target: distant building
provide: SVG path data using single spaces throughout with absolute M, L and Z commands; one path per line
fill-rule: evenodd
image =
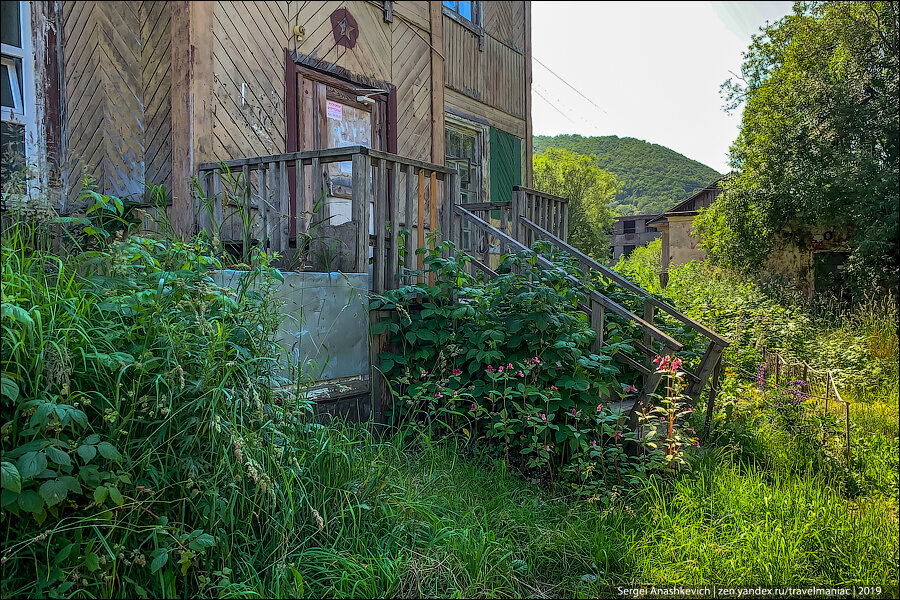
M 706 258 L 706 253 L 699 248 L 700 238 L 691 233 L 694 218 L 698 215 L 700 209 L 709 207 L 721 192 L 719 184 L 724 178 L 720 178 L 663 213 L 648 220 L 647 226 L 659 230 L 662 236 L 661 261 L 661 280 L 665 282 L 669 268 L 694 260 L 702 260 Z
M 648 222 L 657 216 L 652 214 L 639 214 L 620 217 L 616 217 L 610 242 L 611 250 L 611 264 L 617 263 L 620 257 L 624 256 L 627 258 L 636 247 L 643 246 L 660 237 L 660 232 L 648 227 Z

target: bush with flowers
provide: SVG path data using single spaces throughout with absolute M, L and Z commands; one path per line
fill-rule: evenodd
M 441 257 L 441 251 L 453 249 L 448 244 L 429 252 L 424 262 L 434 284 L 415 282 L 386 293 L 372 304 L 373 309 L 396 309 L 396 317 L 373 324 L 373 333 L 391 333 L 391 350 L 380 353 L 381 369 L 393 389 L 390 424 L 410 430 L 424 430 L 432 437 L 459 435 L 496 451 L 509 465 L 551 481 L 564 480 L 586 496 L 595 497 L 600 489 L 626 485 L 653 472 L 669 471 L 685 442 L 672 431 L 667 444 L 657 448 L 657 429 L 644 426 L 641 433 L 628 431 L 626 414 L 608 405 L 637 396 L 639 375 L 611 360 L 618 351 L 634 355 L 627 329 L 615 319 L 610 319 L 600 352 L 590 350 L 596 335 L 578 305 L 586 300 L 584 289 L 566 276 L 581 277 L 574 263 L 563 256 L 551 256 L 555 268 L 538 268 L 536 252 L 528 251 L 502 257 L 497 276 L 483 282 L 467 273 L 465 256 Z M 669 429 L 680 428 L 679 372 L 674 368 L 666 397 L 673 399 L 663 407 L 673 412 Z M 681 360 L 668 358 L 659 367 L 667 372 Z M 626 452 L 627 443 L 638 443 L 641 452 Z

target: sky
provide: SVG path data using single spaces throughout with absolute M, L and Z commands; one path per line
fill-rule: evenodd
M 725 114 L 719 86 L 734 73 L 739 75 L 742 58 L 758 28 L 791 12 L 792 2 L 585 2 L 533 1 L 532 6 L 533 91 L 533 126 L 535 135 L 577 133 L 586 136 L 613 135 L 638 138 L 670 148 L 724 173 L 728 170 L 728 150 L 738 133 L 740 110 Z

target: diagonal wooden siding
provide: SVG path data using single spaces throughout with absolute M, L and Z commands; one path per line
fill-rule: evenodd
M 429 11 L 427 2 L 395 3 L 396 13 L 393 23 L 384 23 L 382 7 L 366 2 L 245 2 L 217 2 L 214 13 L 214 55 L 215 87 L 214 150 L 217 160 L 285 152 L 284 64 L 283 47 L 294 49 L 293 26 L 300 23 L 305 29 L 304 40 L 296 47 L 299 53 L 325 64 L 337 66 L 363 78 L 392 83 L 398 90 L 398 153 L 411 157 L 431 160 L 431 102 L 430 47 L 427 41 Z M 335 45 L 330 15 L 339 8 L 347 8 L 358 23 L 361 33 L 353 49 Z
M 76 192 L 84 175 L 95 178 L 100 191 L 120 196 L 143 197 L 145 180 L 166 184 L 171 168 L 169 84 L 169 10 L 165 2 L 119 2 L 62 2 L 63 38 L 62 74 L 65 88 L 66 178 L 69 189 Z
M 449 17 L 444 17 L 443 51 L 445 58 L 445 82 L 447 87 L 470 98 L 521 120 L 523 128 L 526 111 L 525 55 L 524 2 L 484 2 L 484 50 L 479 49 L 479 40 L 476 34 Z
M 232 158 L 280 153 L 285 151 L 284 65 L 284 47 L 290 43 L 289 6 L 297 3 L 249 1 L 223 2 L 215 2 L 213 30 L 214 92 L 213 151 L 217 159 L 224 160 Z

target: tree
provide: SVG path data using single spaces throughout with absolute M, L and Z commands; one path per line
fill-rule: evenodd
M 723 86 L 731 110 L 744 103 L 740 133 L 730 152 L 731 164 L 736 173 L 725 185 L 725 190 L 714 205 L 694 222 L 711 261 L 746 271 L 758 270 L 780 237 L 795 244 L 805 238 L 811 226 L 837 226 L 853 233 L 846 275 L 857 291 L 869 291 L 875 284 L 895 288 L 898 280 L 898 111 L 898 5 L 891 2 L 797 2 L 793 12 L 755 36 L 742 65 L 742 82 L 727 81 Z
M 572 245 L 601 262 L 605 262 L 609 255 L 609 234 L 613 221 L 613 214 L 609 205 L 621 187 L 620 183 L 612 173 L 602 170 L 595 165 L 596 157 L 592 155 L 585 156 L 561 149 L 551 148 L 533 157 L 534 185 L 538 190 L 569 199 L 569 240 Z

